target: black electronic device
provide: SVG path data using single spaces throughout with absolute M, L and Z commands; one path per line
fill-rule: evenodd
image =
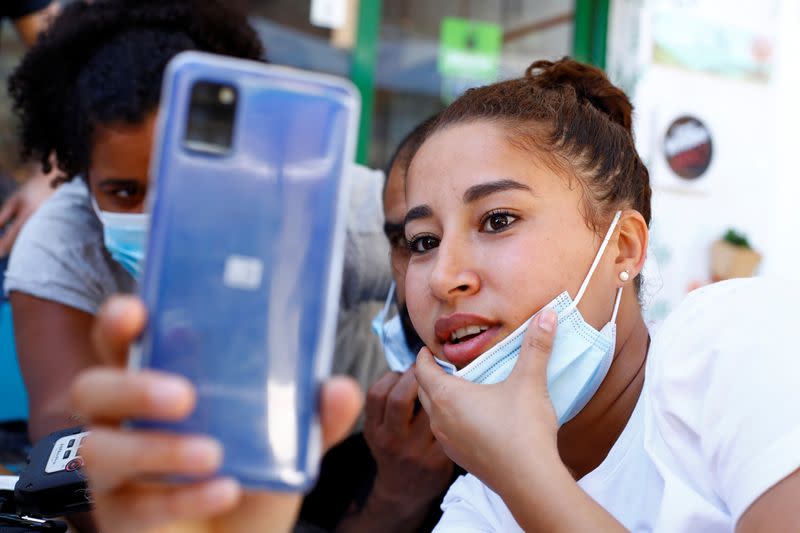
M 18 515 L 39 518 L 51 518 L 89 510 L 91 505 L 86 480 L 82 473 L 83 459 L 80 453 L 80 446 L 87 433 L 81 428 L 74 428 L 54 433 L 34 445 L 28 459 L 28 463 L 15 486 L 14 497 Z

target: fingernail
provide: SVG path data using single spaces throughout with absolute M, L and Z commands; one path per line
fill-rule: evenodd
M 221 445 L 214 439 L 202 437 L 195 437 L 184 443 L 181 452 L 181 456 L 184 463 L 195 467 L 212 469 L 217 467 L 221 463 L 223 452 Z
M 176 379 L 163 379 L 150 387 L 149 394 L 151 400 L 156 407 L 162 409 L 171 410 L 177 405 L 182 405 L 186 403 L 186 399 L 191 393 L 186 384 Z
M 128 307 L 125 300 L 117 297 L 115 297 L 109 300 L 105 308 L 105 313 L 108 318 L 114 321 L 119 320 L 125 316 Z
M 205 490 L 204 498 L 209 502 L 221 508 L 225 508 L 234 503 L 239 497 L 241 488 L 239 484 L 236 480 L 228 478 L 224 478 L 213 481 Z
M 540 313 L 538 323 L 540 329 L 548 333 L 554 332 L 557 317 L 556 313 L 550 309 L 545 309 Z

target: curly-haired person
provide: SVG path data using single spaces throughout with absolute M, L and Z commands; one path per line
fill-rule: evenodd
M 53 177 L 38 171 L 26 169 L 19 169 L 13 173 L 7 160 L 0 171 L 0 226 L 3 230 L 0 236 L 0 265 L 4 268 L 12 246 L 21 228 L 34 211 L 53 193 L 50 184 Z M 38 37 L 61 10 L 58 0 L 6 0 L 0 4 L 0 27 L 6 19 L 12 23 L 21 42 L 26 46 L 32 46 Z M 5 50 L 0 47 L 0 53 L 5 54 Z M 23 181 L 22 185 L 18 187 L 18 181 Z M 12 155 L 6 152 L 4 156 Z
M 243 14 L 216 0 L 103 0 L 71 2 L 26 56 L 8 83 L 20 124 L 24 157 L 39 159 L 47 171 L 53 159 L 65 178 L 51 199 L 28 221 L 15 245 L 6 278 L 5 292 L 10 293 L 19 361 L 29 396 L 30 409 L 29 432 L 33 441 L 56 430 L 76 425 L 68 403 L 69 384 L 79 371 L 99 363 L 90 341 L 90 329 L 99 306 L 111 294 L 134 292 L 144 253 L 141 246 L 150 220 L 144 210 L 154 125 L 164 68 L 172 57 L 187 49 L 263 61 L 263 45 Z M 381 232 L 380 203 L 365 192 L 373 181 L 377 199 L 382 181 L 381 176 L 361 168 L 355 175 L 351 204 L 375 203 L 373 218 L 366 207 L 359 211 L 360 225 L 357 232 L 348 230 L 348 246 L 336 348 L 335 371 L 350 373 L 364 385 L 386 370 L 378 341 L 372 337 L 368 323 L 374 309 L 361 304 L 371 296 L 385 294 L 390 282 L 387 248 Z

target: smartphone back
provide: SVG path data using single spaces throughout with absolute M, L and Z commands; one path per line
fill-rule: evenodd
M 132 365 L 182 374 L 195 384 L 199 400 L 193 414 L 181 423 L 145 425 L 182 432 L 211 434 L 222 441 L 226 453 L 221 474 L 234 476 L 249 487 L 306 489 L 315 481 L 321 446 L 317 413 L 319 384 L 330 371 L 342 273 L 348 168 L 353 159 L 359 104 L 357 92 L 346 80 L 189 51 L 176 57 L 166 70 L 152 170 L 150 235 L 141 293 L 150 317 Z

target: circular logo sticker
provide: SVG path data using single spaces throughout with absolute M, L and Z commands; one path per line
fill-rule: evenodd
M 690 116 L 683 116 L 672 122 L 667 131 L 664 142 L 664 151 L 667 162 L 672 170 L 679 176 L 688 180 L 694 180 L 702 176 L 706 171 L 710 164 L 712 156 L 712 142 L 711 135 L 707 127 L 699 120 Z
M 66 466 L 66 471 L 72 472 L 73 471 L 80 469 L 83 465 L 83 459 L 80 457 L 76 457 L 76 458 L 70 461 Z

